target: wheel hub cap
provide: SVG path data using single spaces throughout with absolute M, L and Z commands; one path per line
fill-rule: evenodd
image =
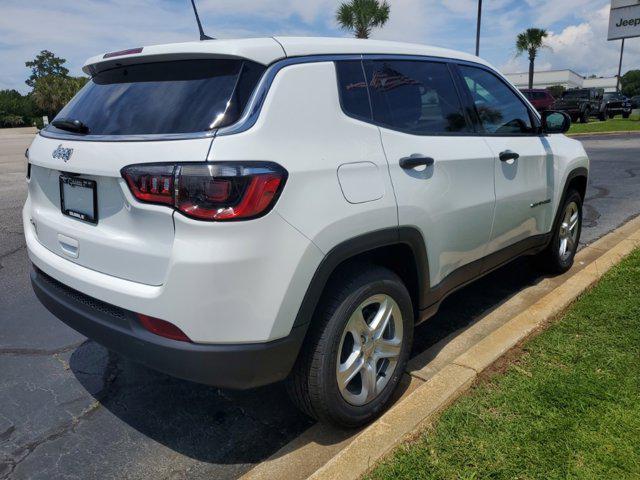
M 574 202 L 570 202 L 567 206 L 564 213 L 562 223 L 560 227 L 559 238 L 559 255 L 561 260 L 565 261 L 572 255 L 573 255 L 577 246 L 577 240 L 580 222 L 578 205 Z
M 348 403 L 358 406 L 364 405 L 374 400 L 382 391 L 388 383 L 397 364 L 401 352 L 403 336 L 403 328 L 401 312 L 396 302 L 388 295 L 381 294 L 372 296 L 359 305 L 349 318 L 339 346 L 336 371 L 338 386 L 341 394 Z

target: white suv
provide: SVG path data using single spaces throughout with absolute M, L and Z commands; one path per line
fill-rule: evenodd
M 43 304 L 68 325 L 109 348 L 153 368 L 181 378 L 227 388 L 251 388 L 286 379 L 294 401 L 310 416 L 351 427 L 370 421 L 386 407 L 410 353 L 414 326 L 432 316 L 446 295 L 520 255 L 538 254 L 554 272 L 571 267 L 578 243 L 589 162 L 581 144 L 562 135 L 570 124 L 565 114 L 549 112 L 540 117 L 520 93 L 483 60 L 467 54 L 417 45 L 345 39 L 268 38 L 199 42 L 139 48 L 92 57 L 83 68 L 92 80 L 35 139 L 29 150 L 29 195 L 22 215 L 35 292 Z

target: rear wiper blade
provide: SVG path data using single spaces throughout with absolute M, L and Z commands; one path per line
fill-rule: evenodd
M 89 133 L 89 128 L 81 121 L 76 119 L 63 118 L 59 119 L 55 119 L 50 124 L 59 129 L 78 133 L 85 134 Z

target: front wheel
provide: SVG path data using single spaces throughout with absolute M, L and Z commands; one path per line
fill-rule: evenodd
M 624 119 L 628 119 L 630 117 L 630 113 L 625 113 L 622 115 Z
M 307 414 L 321 421 L 344 427 L 358 427 L 374 419 L 387 407 L 405 369 L 413 338 L 413 307 L 408 291 L 399 277 L 388 269 L 375 266 L 362 266 L 343 272 L 339 282 L 323 295 L 301 354 L 287 383 L 287 387 L 292 400 Z
M 563 273 L 569 270 L 573 265 L 575 255 L 577 251 L 581 233 L 583 209 L 583 201 L 581 196 L 576 190 L 570 190 L 560 210 L 560 219 L 554 230 L 551 242 L 545 250 L 540 254 L 546 269 L 553 273 Z

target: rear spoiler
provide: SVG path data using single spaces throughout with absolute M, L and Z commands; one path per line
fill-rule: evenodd
M 265 38 L 261 39 L 221 40 L 214 42 L 191 42 L 141 47 L 107 53 L 89 58 L 82 69 L 85 74 L 93 76 L 102 71 L 126 65 L 164 61 L 191 59 L 222 58 L 238 58 L 247 59 L 265 65 L 272 63 L 286 57 L 282 48 L 273 38 Z

